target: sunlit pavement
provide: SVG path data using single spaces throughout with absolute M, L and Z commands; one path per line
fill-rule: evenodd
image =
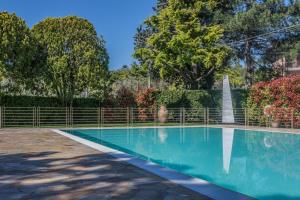
M 208 199 L 208 198 L 163 179 L 126 163 L 116 161 L 111 157 L 53 132 L 49 129 L 5 129 L 0 131 L 0 199 L 8 200 L 13 199 L 99 199 L 147 199 L 152 200 L 156 199 L 171 200 L 200 199 Z

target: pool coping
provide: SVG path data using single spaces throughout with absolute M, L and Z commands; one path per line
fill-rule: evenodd
M 52 131 L 66 137 L 97 150 L 112 156 L 117 159 L 115 160 L 121 162 L 126 162 L 144 170 L 152 173 L 184 187 L 192 190 L 200 194 L 210 197 L 210 198 L 224 200 L 229 199 L 236 200 L 234 199 L 243 200 L 253 199 L 255 198 L 237 192 L 226 189 L 220 186 L 214 184 L 202 179 L 189 176 L 171 169 L 161 166 L 153 162 L 144 160 L 121 151 L 116 150 L 105 146 L 74 135 L 70 134 L 58 129 L 52 129 Z M 121 127 L 114 128 L 111 127 L 107 128 L 76 128 L 62 129 L 65 130 L 80 129 L 84 130 L 93 129 L 121 129 Z M 122 127 L 125 128 L 156 128 L 154 127 Z M 176 128 L 173 125 L 172 126 L 167 128 Z M 159 127 L 162 128 L 166 128 L 168 127 Z M 199 126 L 193 126 L 196 127 L 201 127 Z M 179 127 L 184 127 L 183 125 Z M 191 127 L 190 125 L 186 127 Z
M 82 130 L 101 129 L 128 129 L 151 128 L 184 128 L 195 127 L 214 128 L 230 128 L 240 130 L 259 131 L 269 132 L 274 133 L 283 133 L 296 134 L 300 135 L 300 129 L 293 129 L 279 128 L 263 127 L 249 126 L 235 125 L 231 125 L 221 124 L 219 125 L 188 125 L 168 126 L 134 126 L 136 127 L 128 126 L 108 127 L 93 127 L 89 128 L 83 127 L 71 127 L 53 128 L 50 130 Z

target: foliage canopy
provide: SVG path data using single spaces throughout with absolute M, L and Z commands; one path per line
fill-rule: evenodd
M 219 44 L 223 34 L 223 30 L 220 25 L 207 23 L 211 18 L 210 13 L 214 12 L 218 5 L 218 1 L 211 0 L 207 1 L 191 0 L 193 1 L 169 0 L 167 5 L 163 8 L 155 15 L 146 20 L 145 24 L 153 30 L 149 37 L 147 37 L 144 46 L 140 44 L 136 49 L 134 56 L 142 62 L 145 67 L 158 69 L 160 76 L 171 83 L 174 82 L 181 84 L 189 85 L 191 89 L 206 88 L 212 87 L 213 79 L 214 72 L 225 66 L 228 54 L 228 50 L 225 45 Z
M 68 17 L 58 18 L 48 18 L 35 25 L 32 30 L 35 37 L 43 48 L 42 54 L 45 54 L 47 67 L 47 81 L 49 84 L 52 91 L 66 103 L 72 103 L 74 95 L 78 95 L 84 92 L 97 97 L 103 97 L 103 91 L 106 86 L 107 88 L 108 55 L 106 51 L 102 37 L 98 37 L 94 27 L 91 23 L 84 19 L 73 16 Z
M 13 14 L 6 12 L 0 12 L 0 77 L 2 89 L 3 89 L 7 92 L 13 93 L 12 92 L 16 93 L 20 92 L 25 89 L 26 84 L 32 86 L 32 81 L 42 70 L 40 65 L 38 65 L 39 61 L 39 58 L 37 54 L 38 50 L 35 40 L 25 22 L 25 21 Z

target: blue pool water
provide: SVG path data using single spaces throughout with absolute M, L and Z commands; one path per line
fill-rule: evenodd
M 300 135 L 284 133 L 276 133 L 223 128 L 189 127 L 182 128 L 150 128 L 116 129 L 71 130 L 63 130 L 66 132 L 95 142 L 139 157 L 146 160 L 150 160 L 161 165 L 175 170 L 179 172 L 203 179 L 220 186 L 235 191 L 260 199 L 300 199 Z

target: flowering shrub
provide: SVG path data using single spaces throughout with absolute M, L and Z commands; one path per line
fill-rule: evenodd
M 249 115 L 252 120 L 256 120 L 262 123 L 267 122 L 269 118 L 273 121 L 290 122 L 293 114 L 294 125 L 300 125 L 300 120 L 299 116 L 300 108 L 300 75 L 289 76 L 280 78 L 269 82 L 261 82 L 254 85 L 251 89 L 249 97 L 247 103 L 249 110 Z
M 292 117 L 292 109 L 279 107 L 272 106 L 268 106 L 264 111 L 264 115 L 265 115 L 271 119 L 272 121 L 277 122 L 284 122 L 286 123 L 291 121 Z
M 153 111 L 156 105 L 156 100 L 157 90 L 153 88 L 147 88 L 147 89 L 139 91 L 136 96 L 135 100 L 138 107 L 139 117 L 140 120 L 145 121 L 149 118 L 149 112 L 147 112 L 147 108 L 150 108 L 150 114 L 153 114 Z
M 139 107 L 148 108 L 146 107 L 151 107 L 155 105 L 156 99 L 157 90 L 153 88 L 147 88 L 147 89 L 139 91 L 138 92 L 136 96 L 135 100 L 138 106 Z

